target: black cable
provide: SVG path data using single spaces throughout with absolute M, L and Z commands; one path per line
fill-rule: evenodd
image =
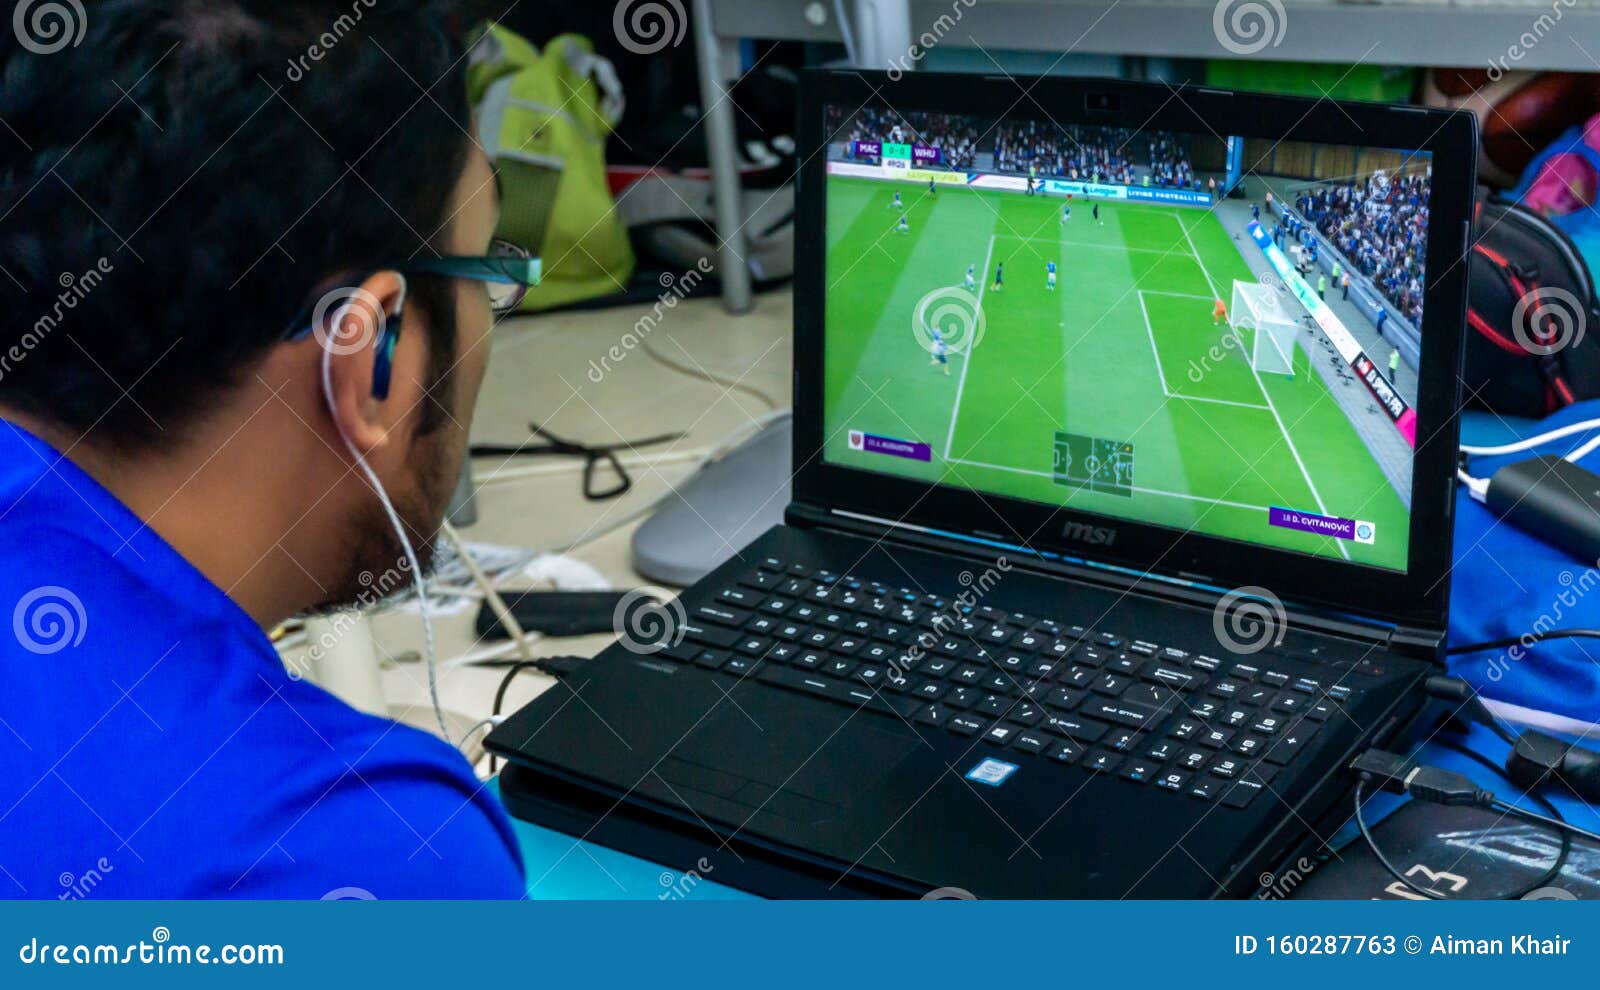
M 1432 767 L 1419 767 L 1398 756 L 1373 749 L 1367 751 L 1354 763 L 1359 775 L 1354 796 L 1354 819 L 1363 838 L 1381 866 L 1404 887 L 1425 898 L 1444 900 L 1449 896 L 1421 886 L 1399 871 L 1383 853 L 1365 819 L 1363 804 L 1367 786 L 1376 781 L 1389 790 L 1410 795 L 1413 800 L 1426 800 L 1449 805 L 1464 805 L 1499 811 L 1507 815 L 1540 823 L 1555 829 L 1560 839 L 1560 848 L 1551 865 L 1539 877 L 1514 891 L 1490 899 L 1515 900 L 1550 884 L 1558 878 L 1570 854 L 1572 830 L 1587 834 L 1565 822 L 1554 804 L 1542 794 L 1530 791 L 1523 793 L 1552 813 L 1549 817 L 1526 811 L 1493 796 L 1461 774 Z M 1506 773 L 1488 758 L 1449 739 L 1439 738 L 1439 744 L 1478 763 L 1495 775 L 1510 782 Z
M 1532 822 L 1545 825 L 1559 831 L 1563 838 L 1564 847 L 1570 843 L 1570 839 L 1575 836 L 1600 845 L 1600 835 L 1572 824 L 1559 816 L 1559 810 L 1555 817 L 1549 817 L 1517 807 L 1506 802 L 1497 800 L 1494 806 L 1512 816 Z
M 538 660 L 523 660 L 515 663 L 510 666 L 501 681 L 495 694 L 491 714 L 492 719 L 500 717 L 505 695 L 510 684 L 521 671 L 535 667 Z M 489 753 L 489 773 L 493 775 L 497 766 L 495 754 Z
M 1549 885 L 1558 878 L 1571 853 L 1571 835 L 1567 830 L 1568 826 L 1557 807 L 1545 796 L 1533 791 L 1523 791 L 1525 796 L 1538 803 L 1552 814 L 1551 818 L 1525 811 L 1497 798 L 1492 806 L 1516 817 L 1525 818 L 1529 816 L 1555 828 L 1560 838 L 1560 847 L 1554 861 L 1544 874 L 1521 890 L 1502 899 L 1519 899 L 1532 891 Z M 1439 737 L 1433 741 L 1478 763 L 1496 776 L 1516 786 L 1504 769 L 1485 756 L 1451 739 Z
M 1456 655 L 1501 648 L 1516 645 L 1529 645 L 1546 640 L 1570 638 L 1600 638 L 1600 630 L 1588 628 L 1567 628 L 1541 632 L 1534 630 L 1524 635 L 1452 647 L 1446 650 L 1447 655 Z
M 667 433 L 605 445 L 589 445 L 565 439 L 534 422 L 529 424 L 530 432 L 547 442 L 538 445 L 474 444 L 469 447 L 469 456 L 571 456 L 584 458 L 583 493 L 586 499 L 596 501 L 617 497 L 632 489 L 633 480 L 617 455 L 617 451 L 631 451 L 680 439 L 686 435 L 681 432 Z M 615 485 L 603 490 L 595 488 L 595 472 L 601 462 L 607 463 L 619 479 Z
M 1357 826 L 1371 851 L 1382 867 L 1402 885 L 1425 898 L 1443 900 L 1447 898 L 1443 895 L 1428 888 L 1422 888 L 1401 873 L 1388 859 L 1379 847 L 1366 822 L 1363 811 L 1363 803 L 1366 784 L 1373 778 L 1368 774 L 1362 773 L 1358 779 L 1354 793 L 1354 815 Z
M 557 656 L 518 661 L 508 668 L 495 692 L 491 713 L 491 719 L 498 719 L 501 713 L 505 697 L 510 685 L 517 675 L 526 669 L 535 668 L 555 678 L 564 677 L 589 658 L 570 656 Z M 496 757 L 491 753 L 489 759 L 489 773 L 493 774 L 496 767 Z
M 1463 679 L 1442 675 L 1428 677 L 1425 688 L 1431 696 L 1457 702 L 1459 707 L 1453 715 L 1484 726 L 1490 730 L 1509 746 L 1516 746 L 1516 737 L 1510 733 L 1484 704 L 1475 688 Z M 1470 754 L 1473 758 L 1481 760 L 1487 759 L 1462 747 L 1459 751 Z M 1490 769 L 1504 777 L 1501 769 L 1490 764 Z

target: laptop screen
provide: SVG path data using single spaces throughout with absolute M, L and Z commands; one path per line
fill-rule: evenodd
M 985 117 L 830 106 L 827 115 L 824 457 L 830 463 L 1398 571 L 1407 569 L 1418 362 L 1431 170 L 1427 152 L 1055 123 L 1046 116 Z

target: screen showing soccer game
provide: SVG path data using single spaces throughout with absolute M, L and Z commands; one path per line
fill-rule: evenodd
M 827 110 L 825 456 L 827 462 L 1399 571 L 1406 570 L 1431 162 L 1426 152 L 1056 123 L 1043 114 L 1002 118 L 833 106 Z

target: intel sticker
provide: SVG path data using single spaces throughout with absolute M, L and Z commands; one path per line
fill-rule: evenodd
M 1019 767 L 1015 764 L 992 758 L 985 758 L 966 774 L 966 779 L 992 786 L 999 786 L 1009 778 Z

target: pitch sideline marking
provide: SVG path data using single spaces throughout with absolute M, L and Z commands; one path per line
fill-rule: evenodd
M 1266 389 L 1258 371 L 1251 365 L 1250 370 L 1277 425 L 1301 471 L 1321 514 L 1326 516 L 1328 512 L 1319 492 L 1294 444 L 1283 421 Z M 1193 240 L 1189 228 L 1175 211 L 1172 216 L 1183 231 L 1191 252 L 1215 298 L 1219 298 L 1215 284 Z M 1347 561 L 1350 555 L 1342 540 L 1335 540 L 1341 554 Z M 1230 323 L 1230 327 L 1242 351 L 1244 343 Z
M 952 460 L 950 456 L 966 377 L 971 365 L 975 346 L 969 346 L 963 357 L 962 370 L 958 380 L 957 392 L 953 404 L 944 457 L 946 461 Z M 983 299 L 989 276 L 989 266 L 991 259 L 996 235 L 991 234 L 988 244 L 984 264 L 980 272 L 981 278 L 978 285 L 977 300 L 974 314 L 975 328 L 977 319 L 981 318 Z

